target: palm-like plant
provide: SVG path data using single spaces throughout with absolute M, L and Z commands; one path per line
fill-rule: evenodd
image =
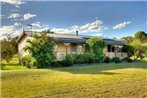
M 32 34 L 32 38 L 28 40 L 27 41 L 28 45 L 24 48 L 26 52 L 28 50 L 31 54 L 34 59 L 35 57 L 36 62 L 38 67 L 45 67 L 51 64 L 51 63 L 55 58 L 54 51 L 53 53 L 54 47 L 54 42 L 52 38 L 48 37 L 47 36 L 47 32 L 43 32 L 38 34 L 36 32 Z

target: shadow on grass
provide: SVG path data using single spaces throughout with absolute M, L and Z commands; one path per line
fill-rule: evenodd
M 113 63 L 109 64 L 98 64 L 92 65 L 88 64 L 83 66 L 78 65 L 80 66 L 65 67 L 59 68 L 53 68 L 52 70 L 64 72 L 68 72 L 74 74 L 97 74 L 112 75 L 120 74 L 122 73 L 112 72 L 107 72 L 110 70 L 125 69 L 130 68 L 143 69 L 147 69 L 147 62 L 137 62 L 133 63 L 128 63 L 112 64 Z

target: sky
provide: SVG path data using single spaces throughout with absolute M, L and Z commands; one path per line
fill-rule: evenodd
M 132 36 L 138 31 L 143 31 L 147 32 L 147 2 L 145 1 L 46 1 L 32 1 L 26 0 L 28 1 L 10 0 L 0 0 L 1 2 L 1 23 L 0 34 L 1 38 L 4 38 L 8 36 L 16 36 L 21 34 L 22 32 L 22 28 L 27 31 L 40 31 L 49 29 L 54 32 L 56 33 L 63 34 L 74 34 L 78 29 L 79 35 L 97 36 L 100 36 L 108 38 L 120 38 L 126 36 Z M 28 26 L 28 24 L 32 24 L 32 27 Z

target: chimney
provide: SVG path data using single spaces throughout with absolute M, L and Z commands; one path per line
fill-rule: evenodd
M 76 36 L 78 36 L 78 31 L 76 31 Z

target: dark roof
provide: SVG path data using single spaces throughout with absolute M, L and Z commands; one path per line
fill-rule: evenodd
M 81 38 L 83 39 L 70 38 L 54 38 L 56 42 L 67 43 L 85 43 L 86 41 L 86 39 Z
M 104 39 L 105 43 L 111 45 L 124 45 L 125 43 L 124 42 L 111 39 Z
M 93 38 L 94 36 L 93 37 L 85 36 L 77 36 L 71 35 L 57 34 L 48 34 L 47 36 L 54 38 L 54 39 L 56 42 L 67 43 L 86 43 L 86 40 L 90 38 Z M 119 41 L 112 39 L 104 39 L 105 43 L 111 45 L 124 45 L 125 43 L 121 41 Z M 21 41 L 22 38 L 26 35 L 31 36 L 32 32 L 25 32 L 27 31 L 23 32 L 21 36 L 18 38 L 17 42 Z
M 71 38 L 54 38 L 56 42 L 67 43 L 86 43 L 86 40 L 88 40 L 84 38 L 80 39 L 77 39 L 73 38 L 75 39 Z M 119 41 L 118 41 L 111 39 L 104 39 L 105 43 L 111 45 L 124 45 L 126 43 Z

